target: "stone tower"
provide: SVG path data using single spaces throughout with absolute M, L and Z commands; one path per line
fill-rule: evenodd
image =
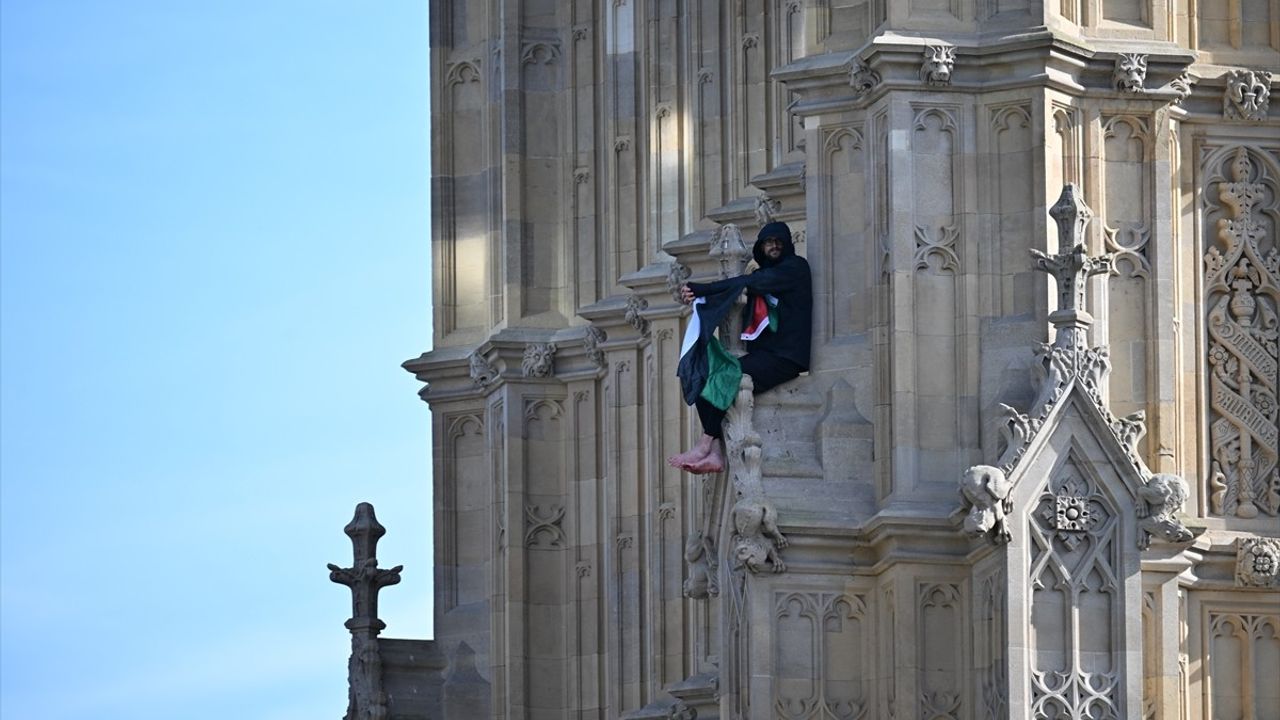
M 1280 273 L 1280 114 L 1268 106 L 1273 72 L 1280 71 L 1280 7 L 1272 0 L 754 0 L 443 0 L 432 4 L 434 349 L 404 365 L 422 381 L 434 421 L 435 641 L 380 640 L 383 703 L 366 711 L 353 699 L 352 718 L 978 718 L 1255 719 L 1280 717 L 1280 486 L 1277 404 Z M 808 375 L 754 399 L 745 389 L 728 421 L 729 472 L 696 478 L 663 463 L 697 432 L 674 375 L 686 309 L 673 293 L 684 280 L 740 273 L 757 227 L 773 219 L 788 221 L 815 274 L 814 366 Z

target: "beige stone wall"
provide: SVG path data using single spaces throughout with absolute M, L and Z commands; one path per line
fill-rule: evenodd
M 667 0 L 447 0 L 432 4 L 434 350 L 408 363 L 433 411 L 437 642 L 448 659 L 470 647 L 489 702 L 465 715 L 516 718 L 712 717 L 979 718 L 1086 715 L 1078 681 L 1060 700 L 1035 673 L 1094 673 L 1097 717 L 1280 718 L 1280 592 L 1256 552 L 1250 538 L 1280 536 L 1280 476 L 1276 472 L 1276 312 L 1280 302 L 1280 114 L 1259 101 L 1280 68 L 1280 9 L 1271 0 L 746 0 L 724 3 Z M 758 398 L 750 421 L 762 439 L 757 501 L 773 507 L 785 538 L 785 571 L 754 573 L 734 561 L 734 479 L 689 477 L 663 462 L 696 435 L 696 417 L 681 403 L 675 371 L 685 312 L 671 292 L 685 277 L 712 278 L 724 269 L 710 250 L 775 218 L 789 222 L 815 274 L 814 365 L 809 375 Z M 1091 256 L 1113 255 L 1112 271 L 1088 278 L 1089 345 L 1109 348 L 1110 373 L 1047 400 L 1038 344 L 1055 341 L 1048 315 L 1061 307 L 1055 281 L 1034 269 L 1030 251 L 1066 251 L 1047 211 L 1070 182 L 1095 214 L 1080 238 Z M 1007 546 L 966 537 L 957 480 L 976 464 L 999 465 L 1013 482 Z M 1189 487 L 1180 521 L 1199 533 L 1192 542 L 1138 548 L 1151 473 L 1179 474 Z M 1062 496 L 1094 504 L 1088 529 L 1041 515 Z M 1027 570 L 1033 559 L 1081 566 L 1051 577 Z

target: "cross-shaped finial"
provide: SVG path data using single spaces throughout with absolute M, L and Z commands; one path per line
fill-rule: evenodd
M 1059 296 L 1058 309 L 1049 315 L 1049 321 L 1057 328 L 1056 346 L 1081 349 L 1087 348 L 1086 333 L 1094 319 L 1085 308 L 1086 280 L 1089 276 L 1111 271 L 1113 267 L 1113 256 L 1090 257 L 1086 254 L 1083 233 L 1093 214 L 1079 196 L 1075 184 L 1066 184 L 1057 202 L 1049 211 L 1059 227 L 1059 246 L 1069 250 L 1051 256 L 1034 249 L 1030 251 L 1034 257 L 1033 267 L 1054 276 L 1057 283 Z
M 377 617 L 377 599 L 380 588 L 398 583 L 403 565 L 388 569 L 377 568 L 376 548 L 378 541 L 387 532 L 377 521 L 372 504 L 363 501 L 357 505 L 353 519 L 343 530 L 351 538 L 353 546 L 353 567 L 341 568 L 333 564 L 328 564 L 331 581 L 346 585 L 352 590 L 353 611 L 352 618 L 346 622 L 348 628 L 354 629 L 354 625 L 366 625 L 380 630 L 385 626 Z

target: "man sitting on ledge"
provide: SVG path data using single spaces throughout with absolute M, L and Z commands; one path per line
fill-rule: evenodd
M 681 288 L 682 301 L 695 307 L 684 339 L 678 371 L 686 404 L 696 405 L 704 433 L 694 448 L 667 459 L 670 464 L 698 475 L 722 471 L 725 463 L 720 444 L 724 415 L 735 399 L 742 374 L 751 375 L 756 395 L 795 378 L 809 368 L 812 318 L 812 284 L 808 262 L 796 254 L 789 227 L 783 222 L 770 222 L 761 229 L 752 252 L 759 269 L 749 274 L 709 283 L 688 283 Z M 742 337 L 747 343 L 748 353 L 737 359 L 725 351 L 714 335 L 715 329 L 745 288 L 748 292 Z

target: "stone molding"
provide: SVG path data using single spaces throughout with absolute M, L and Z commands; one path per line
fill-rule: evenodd
M 1047 31 L 1025 33 L 998 43 L 977 42 L 969 35 L 938 36 L 928 39 L 889 34 L 879 35 L 860 51 L 836 52 L 808 56 L 777 68 L 770 74 L 800 96 L 790 110 L 802 117 L 865 107 L 892 90 L 947 92 L 987 92 L 1026 86 L 1026 77 L 1037 77 L 1036 83 L 1071 95 L 1108 93 L 1130 99 L 1135 93 L 1158 102 L 1179 103 L 1185 100 L 1188 84 L 1178 81 L 1195 61 L 1194 53 L 1164 45 L 1135 45 L 1134 51 L 1117 52 L 1110 43 L 1081 39 L 1068 40 Z M 1125 87 L 1121 90 L 1117 74 L 1122 56 L 1146 58 L 1145 72 L 1125 71 Z M 875 82 L 861 80 L 870 77 L 874 72 Z M 860 79 L 854 82 L 855 69 Z

